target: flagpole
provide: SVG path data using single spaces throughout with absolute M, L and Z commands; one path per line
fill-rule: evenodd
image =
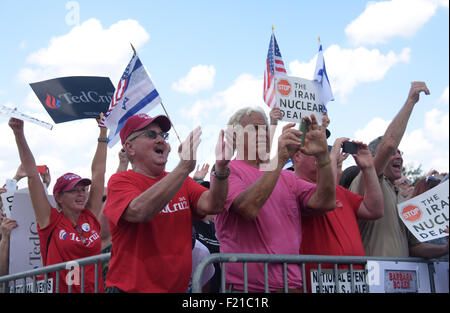
M 172 122 L 166 109 L 164 105 L 161 100 L 161 105 L 166 115 L 169 119 L 171 123 L 171 125 L 181 145 L 181 141 L 179 136 Z M 137 54 L 135 49 L 132 43 L 130 43 L 132 49 L 135 55 Z
M 161 100 L 161 105 L 170 121 L 173 129 L 174 130 L 177 137 L 181 145 L 181 141 L 179 136 L 173 124 L 171 119 L 170 118 L 166 109 L 163 103 L 162 102 Z

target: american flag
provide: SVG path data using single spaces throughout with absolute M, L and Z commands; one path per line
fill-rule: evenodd
M 287 75 L 279 48 L 275 38 L 275 36 L 272 32 L 266 63 L 266 67 L 264 75 L 264 84 L 263 97 L 266 104 L 272 109 L 276 103 L 275 93 L 276 93 L 274 78 L 275 74 Z

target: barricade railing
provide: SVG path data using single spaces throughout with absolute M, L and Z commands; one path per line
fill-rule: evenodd
M 346 256 L 305 255 L 280 255 L 258 254 L 222 253 L 218 253 L 210 255 L 202 260 L 196 268 L 193 274 L 192 281 L 192 293 L 198 293 L 202 292 L 201 280 L 203 272 L 207 266 L 213 263 L 220 263 L 221 271 L 221 283 L 220 292 L 227 292 L 225 275 L 227 263 L 242 263 L 243 269 L 243 292 L 248 293 L 248 272 L 247 267 L 248 263 L 264 263 L 264 292 L 269 293 L 268 274 L 268 263 L 277 263 L 283 265 L 283 279 L 284 285 L 283 292 L 288 293 L 287 264 L 301 264 L 303 283 L 303 292 L 307 293 L 307 288 L 305 280 L 305 264 L 310 263 L 317 264 L 318 292 L 322 294 L 322 264 L 335 264 L 332 270 L 334 278 L 334 292 L 340 293 L 338 274 L 339 275 L 338 265 L 349 265 L 351 290 L 351 294 L 355 292 L 355 282 L 353 278 L 354 265 L 366 265 L 368 261 L 410 262 L 427 264 L 429 275 L 431 293 L 435 292 L 433 275 L 434 271 L 433 262 L 436 260 L 409 257 L 405 258 L 372 257 Z M 369 292 L 368 280 L 366 278 L 364 292 Z M 365 275 L 367 278 L 367 269 L 365 269 Z
M 434 275 L 434 262 L 437 260 L 418 258 L 396 258 L 376 257 L 342 256 L 308 255 L 280 255 L 258 254 L 223 253 L 216 253 L 208 256 L 199 263 L 194 272 L 192 278 L 192 292 L 197 293 L 202 292 L 201 279 L 203 273 L 207 266 L 213 263 L 220 263 L 221 267 L 221 285 L 220 292 L 227 292 L 226 287 L 226 263 L 242 263 L 243 269 L 243 292 L 248 292 L 248 273 L 247 269 L 248 263 L 264 263 L 264 291 L 269 293 L 268 272 L 268 265 L 274 263 L 282 265 L 284 286 L 283 291 L 287 293 L 289 288 L 288 285 L 287 264 L 300 264 L 301 266 L 303 281 L 303 292 L 307 291 L 305 280 L 306 275 L 305 264 L 317 264 L 318 292 L 322 293 L 322 264 L 333 264 L 334 266 L 332 270 L 334 278 L 334 292 L 340 293 L 338 274 L 339 276 L 339 265 L 348 265 L 351 288 L 350 292 L 355 293 L 355 282 L 353 278 L 354 265 L 361 265 L 365 267 L 368 261 L 379 261 L 423 263 L 427 265 L 430 283 L 430 292 L 435 293 Z M 98 292 L 99 284 L 99 277 L 100 265 L 110 260 L 110 253 L 106 253 L 95 256 L 57 264 L 0 277 L 0 293 L 13 292 L 39 292 L 48 293 L 48 276 L 55 271 L 56 275 L 54 282 L 55 288 L 50 289 L 56 293 L 59 293 L 59 271 L 64 270 L 71 270 L 75 267 L 80 268 L 80 292 L 84 292 L 85 283 L 84 278 L 85 266 L 95 264 L 95 292 Z M 41 281 L 43 288 L 37 289 L 37 278 L 45 276 Z M 368 281 L 366 278 L 364 292 L 368 292 Z M 31 288 L 27 288 L 28 281 L 31 277 Z M 72 285 L 68 283 L 68 293 L 70 293 Z M 17 281 L 22 281 L 23 285 L 17 286 Z M 367 269 L 365 269 L 365 274 L 367 278 Z
M 0 277 L 0 291 L 3 293 L 9 292 L 14 293 L 19 289 L 22 293 L 31 292 L 37 292 L 37 281 L 38 277 L 43 275 L 44 277 L 40 286 L 43 293 L 48 293 L 48 287 L 49 274 L 55 272 L 56 274 L 54 282 L 55 286 L 53 289 L 55 293 L 59 293 L 60 270 L 66 270 L 73 271 L 75 268 L 80 271 L 80 289 L 83 294 L 85 290 L 85 267 L 94 264 L 95 268 L 95 293 L 97 293 L 99 289 L 99 278 L 100 264 L 108 262 L 110 258 L 110 253 L 107 253 L 85 258 L 38 268 L 23 272 L 8 275 Z M 68 293 L 71 293 L 72 289 L 72 284 L 68 284 Z M 27 288 L 28 283 L 27 280 L 31 278 L 31 288 Z M 24 285 L 17 286 L 17 281 L 22 281 Z M 8 285 L 12 282 L 12 286 Z

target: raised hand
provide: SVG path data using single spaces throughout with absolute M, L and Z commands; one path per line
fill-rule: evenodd
M 425 83 L 423 82 L 412 82 L 411 85 L 410 91 L 408 96 L 408 100 L 412 101 L 413 103 L 417 103 L 419 100 L 419 96 L 421 92 L 423 92 L 427 95 L 431 94 Z
M 281 110 L 277 107 L 275 106 L 270 112 L 270 125 L 276 125 L 278 124 L 278 120 L 281 120 L 282 118 L 282 114 Z
M 194 179 L 204 179 L 204 178 L 209 171 L 209 164 L 205 163 L 206 164 L 203 164 L 201 169 L 200 170 L 200 165 L 197 165 L 197 167 L 196 171 L 193 176 Z
M 23 120 L 18 119 L 14 118 L 10 118 L 8 124 L 11 128 L 15 134 L 18 133 L 23 133 L 24 125 L 24 124 Z
M 178 152 L 181 160 L 180 162 L 186 170 L 190 173 L 195 169 L 196 163 L 196 156 L 198 147 L 201 141 L 200 137 L 201 137 L 202 132 L 200 127 L 195 128 L 188 136 L 184 142 L 179 146 Z
M 308 121 L 308 123 L 304 146 L 299 149 L 303 154 L 317 156 L 321 154 L 328 153 L 328 147 L 326 139 L 326 127 L 321 127 L 318 123 L 316 117 L 312 113 L 311 118 L 307 117 L 303 117 Z M 324 114 L 322 117 L 322 124 L 326 126 L 328 117 Z
M 363 143 L 358 141 L 354 141 L 358 146 L 358 153 L 351 155 L 353 156 L 358 167 L 362 170 L 374 166 L 374 163 L 372 155 L 367 145 Z

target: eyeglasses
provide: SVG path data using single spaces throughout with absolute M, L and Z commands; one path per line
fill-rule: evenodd
M 137 138 L 143 134 L 145 134 L 148 138 L 152 139 L 156 139 L 157 137 L 157 135 L 159 135 L 166 141 L 167 141 L 169 137 L 169 133 L 165 132 L 157 132 L 153 130 L 148 129 L 139 134 L 133 138 L 128 140 L 129 141 L 135 140 Z
M 411 184 L 411 181 L 409 179 L 405 179 L 401 181 L 400 184 L 405 185 Z
M 396 151 L 391 154 L 393 155 L 394 157 L 397 153 L 401 155 L 399 156 L 403 156 L 403 152 L 397 149 Z
M 74 227 L 78 234 L 82 243 L 86 246 L 87 244 L 87 240 L 83 235 L 83 231 L 81 227 L 79 225 L 75 225 Z

